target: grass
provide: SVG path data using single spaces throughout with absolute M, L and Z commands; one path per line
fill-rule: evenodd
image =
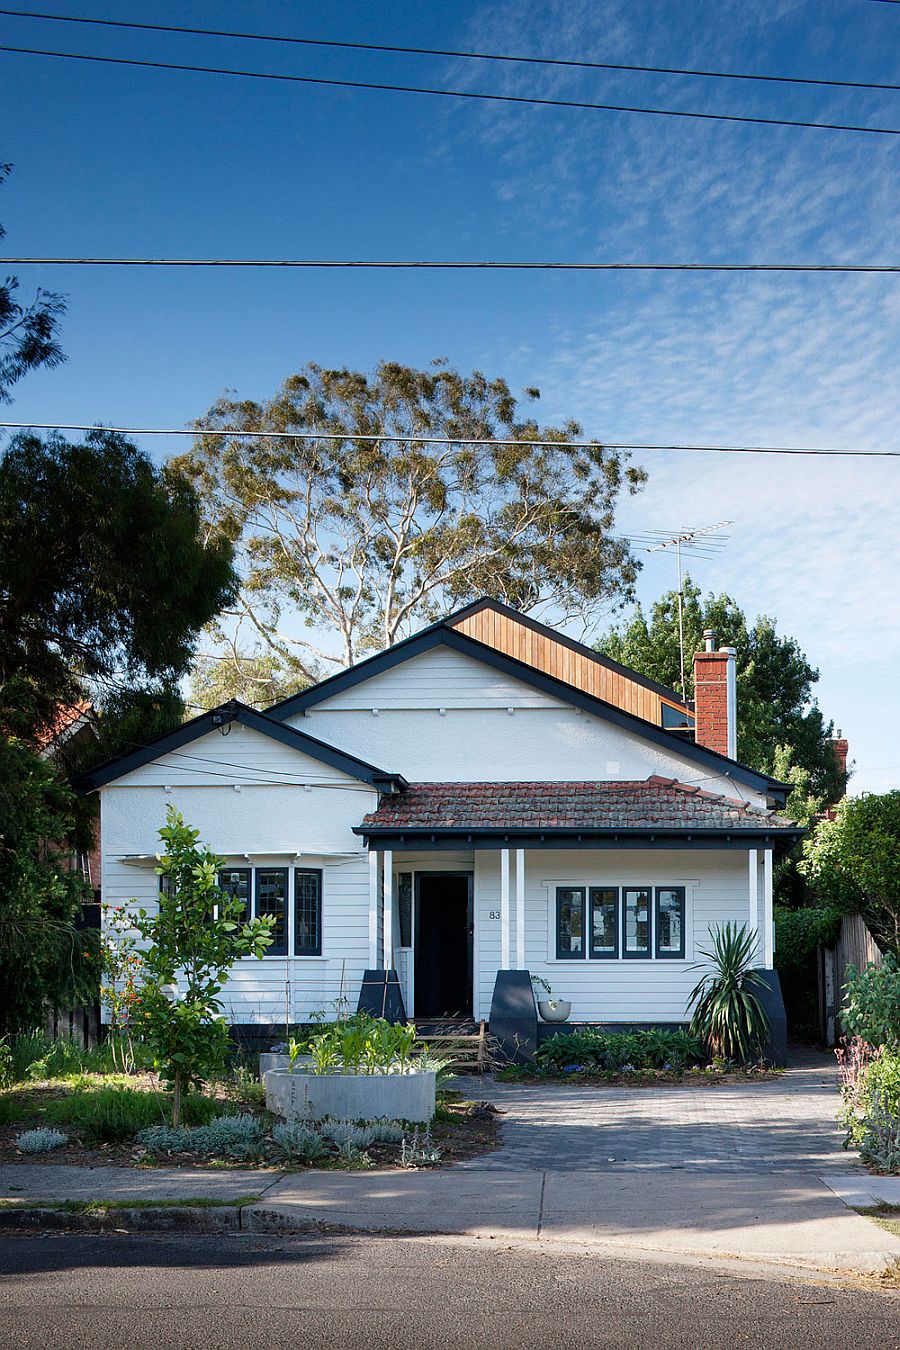
M 880 1227 L 894 1235 L 900 1238 L 900 1205 L 884 1203 L 873 1207 L 861 1208 L 856 1211 L 861 1215 L 870 1218 Z
M 47 1202 L 22 1199 L 0 1199 L 0 1209 L 10 1210 L 40 1208 L 51 1209 L 73 1214 L 102 1215 L 109 1211 L 122 1210 L 144 1210 L 160 1208 L 199 1208 L 206 1209 L 257 1204 L 262 1199 L 260 1194 L 247 1194 L 228 1199 L 202 1197 L 151 1199 L 138 1199 Z

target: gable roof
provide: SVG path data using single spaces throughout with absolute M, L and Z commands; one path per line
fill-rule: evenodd
M 805 831 L 770 810 L 655 774 L 643 781 L 413 783 L 399 796 L 382 798 L 376 811 L 367 814 L 355 832 L 384 847 L 404 847 L 426 839 L 430 844 L 454 842 L 497 847 L 498 837 L 536 847 L 575 843 L 589 846 L 643 843 L 695 845 L 699 841 L 745 847 L 758 841 L 790 847 Z
M 401 790 L 407 785 L 401 774 L 387 772 L 237 701 L 233 700 L 184 723 L 175 730 L 130 752 L 112 759 L 79 776 L 77 786 L 82 793 L 90 792 L 196 740 L 231 722 L 236 722 L 334 768 L 387 794 Z
M 457 625 L 474 612 L 490 608 L 501 614 L 525 617 L 494 600 L 483 599 L 453 613 L 392 646 L 268 708 L 267 715 L 280 721 L 295 715 L 427 651 L 442 645 L 509 675 L 530 686 L 570 704 L 717 773 L 723 774 L 783 801 L 790 787 L 775 779 L 683 737 L 549 673 L 460 631 Z M 582 644 L 565 639 L 582 653 L 640 681 L 643 677 L 601 657 Z M 554 635 L 553 630 L 538 624 L 542 634 Z M 656 685 L 667 697 L 674 692 Z

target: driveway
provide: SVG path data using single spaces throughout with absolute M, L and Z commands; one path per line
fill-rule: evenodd
M 792 1067 L 776 1081 L 621 1088 L 570 1083 L 525 1085 L 466 1078 L 456 1084 L 466 1095 L 489 1099 L 504 1112 L 501 1149 L 491 1159 L 500 1166 L 563 1171 L 699 1168 L 716 1172 L 786 1170 L 849 1172 L 859 1166 L 842 1147 L 843 1133 L 836 1124 L 837 1074 L 833 1056 L 807 1051 L 795 1056 Z

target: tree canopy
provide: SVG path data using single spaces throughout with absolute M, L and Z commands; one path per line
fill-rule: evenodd
M 778 633 L 774 621 L 763 614 L 751 622 L 734 599 L 725 594 L 702 596 L 700 588 L 684 578 L 684 635 L 687 658 L 687 698 L 693 694 L 691 653 L 702 648 L 704 629 L 714 629 L 720 644 L 735 647 L 738 703 L 737 754 L 742 763 L 793 783 L 791 807 L 806 821 L 824 803 L 836 801 L 844 789 L 831 745 L 832 724 L 826 722 L 811 692 L 819 677 L 795 639 Z M 672 590 L 655 602 L 648 617 L 639 605 L 628 622 L 610 632 L 596 644 L 599 651 L 670 687 L 678 687 L 680 676 L 677 592 Z
M 583 438 L 577 422 L 542 428 L 501 379 L 462 374 L 440 361 L 427 372 L 383 361 L 372 375 L 307 365 L 264 402 L 220 400 L 201 421 L 195 446 L 176 465 L 195 482 L 211 528 L 238 547 L 243 584 L 239 601 L 227 614 L 235 641 L 253 641 L 252 656 L 274 655 L 285 673 L 311 680 L 329 666 L 351 663 L 370 650 L 381 648 L 455 604 L 487 592 L 527 611 L 550 602 L 567 617 L 589 618 L 630 598 L 638 566 L 626 542 L 611 532 L 619 493 L 639 491 L 646 475 L 600 444 L 578 449 L 572 442 Z M 318 434 L 314 440 L 230 436 L 227 428 Z M 315 640 L 313 629 L 337 633 L 339 652 Z M 421 437 L 446 438 L 447 444 L 426 444 Z M 526 406 L 540 396 L 531 389 L 523 395 Z M 388 442 L 365 441 L 371 435 L 388 435 Z
M 96 429 L 75 445 L 57 434 L 44 440 L 32 434 L 16 436 L 0 460 L 0 691 L 5 729 L 31 737 L 53 721 L 56 708 L 83 698 L 86 685 L 161 691 L 189 668 L 197 631 L 234 597 L 236 586 L 230 543 L 222 535 L 210 540 L 204 531 L 194 489 L 178 472 L 157 469 L 147 456 L 118 434 Z
M 57 338 L 59 324 L 66 307 L 63 296 L 38 289 L 29 302 L 19 297 L 19 279 L 9 275 L 0 284 L 0 404 L 11 402 L 10 387 L 28 372 L 40 366 L 54 367 L 65 359 Z M 0 164 L 0 186 L 11 172 L 11 164 Z M 5 238 L 5 230 L 0 225 L 0 239 Z
M 189 700 L 194 709 L 211 709 L 235 698 L 248 706 L 264 709 L 306 687 L 311 682 L 304 673 L 285 663 L 275 651 L 244 650 L 223 636 L 221 652 L 205 652 L 198 657 L 192 670 L 189 691 Z
M 800 869 L 814 891 L 825 900 L 838 905 L 846 912 L 860 912 L 879 944 L 900 954 L 900 789 L 886 793 L 846 799 L 837 806 L 833 819 L 821 820 L 805 843 Z

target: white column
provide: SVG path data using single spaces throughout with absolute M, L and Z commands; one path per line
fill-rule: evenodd
M 384 938 L 383 942 L 384 960 L 384 969 L 389 970 L 393 969 L 394 959 L 394 896 L 392 850 L 385 850 L 383 854 Z
M 516 849 L 516 891 L 517 969 L 524 969 L 526 965 L 525 934 L 525 849 Z
M 774 953 L 774 923 L 773 900 L 773 852 L 770 847 L 764 850 L 763 914 L 763 937 L 764 969 L 773 969 Z
M 759 921 L 758 912 L 758 851 L 751 848 L 748 852 L 749 867 L 748 882 L 749 913 L 748 934 L 755 935 L 756 943 L 756 953 L 758 958 Z
M 509 848 L 503 848 L 500 853 L 501 873 L 500 915 L 501 933 L 501 958 L 500 965 L 502 969 L 510 969 L 510 852 Z
M 370 849 L 369 854 L 369 969 L 377 969 L 378 961 L 378 910 L 379 888 L 379 854 L 375 849 Z

